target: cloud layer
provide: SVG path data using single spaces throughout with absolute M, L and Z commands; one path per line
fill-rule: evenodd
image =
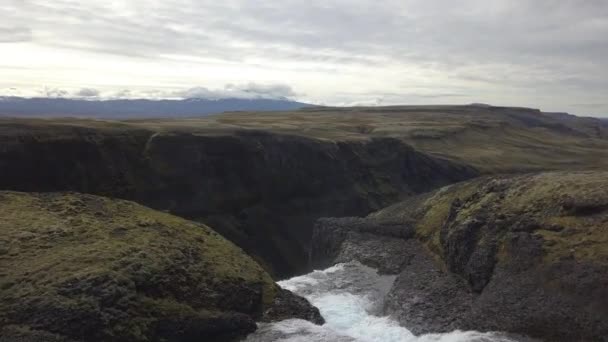
M 0 89 L 0 93 L 9 96 L 24 96 L 58 98 L 110 99 L 121 99 L 138 98 L 157 99 L 161 98 L 174 99 L 224 99 L 228 98 L 243 99 L 270 99 L 293 100 L 298 96 L 289 85 L 281 84 L 259 84 L 251 82 L 246 84 L 226 84 L 222 89 L 211 89 L 200 86 L 174 91 L 151 90 L 136 92 L 126 89 L 115 91 L 103 91 L 93 88 L 83 88 L 72 91 L 60 88 L 52 88 L 46 87 L 36 90 L 32 93 L 28 94 L 24 94 L 14 87 L 5 89 Z
M 265 93 L 269 96 L 294 97 L 321 103 L 377 102 L 386 104 L 403 102 L 414 103 L 486 102 L 517 105 L 537 106 L 550 110 L 570 110 L 581 114 L 608 113 L 605 95 L 608 86 L 608 2 L 601 0 L 497 0 L 493 1 L 467 0 L 456 2 L 445 0 L 345 0 L 223 1 L 169 0 L 90 2 L 70 0 L 4 0 L 0 8 L 0 48 L 8 52 L 0 63 L 0 88 L 38 89 L 43 86 L 77 89 L 84 88 L 99 89 L 103 93 L 127 90 L 132 94 L 157 91 L 161 94 L 177 93 L 192 87 L 185 96 L 216 96 L 224 92 L 240 94 Z M 231 88 L 225 84 L 241 84 Z
M 251 99 L 256 98 L 279 99 L 288 99 L 293 98 L 297 95 L 289 85 L 281 84 L 259 84 L 251 82 L 247 84 L 226 84 L 222 90 L 211 90 L 205 87 L 195 87 L 171 93 L 168 96 L 180 98 L 198 98 L 209 99 L 232 98 L 246 98 Z

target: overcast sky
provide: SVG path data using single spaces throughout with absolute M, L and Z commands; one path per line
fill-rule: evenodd
M 322 104 L 424 104 L 480 102 L 503 105 L 529 106 L 551 111 L 567 111 L 581 115 L 608 115 L 608 1 L 602 0 L 284 0 L 269 1 L 257 0 L 137 0 L 121 1 L 57 0 L 0 0 L 0 95 L 98 97 L 195 97 L 248 96 L 285 97 Z

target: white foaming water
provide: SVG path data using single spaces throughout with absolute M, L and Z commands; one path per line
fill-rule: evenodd
M 290 319 L 279 322 L 259 325 L 258 331 L 248 337 L 246 342 L 323 342 L 327 341 L 338 342 L 512 342 L 517 340 L 495 333 L 483 333 L 472 331 L 455 331 L 450 333 L 416 336 L 389 317 L 381 316 L 383 300 L 394 280 L 395 276 L 379 276 L 375 270 L 355 262 L 339 264 L 322 271 L 315 271 L 306 275 L 279 282 L 279 286 L 305 297 L 319 309 L 326 322 L 322 327 L 301 319 Z

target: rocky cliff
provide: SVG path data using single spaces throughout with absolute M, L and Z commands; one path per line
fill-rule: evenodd
M 385 312 L 395 317 L 405 326 L 417 333 L 470 329 L 514 332 L 555 341 L 607 341 L 608 332 L 608 273 L 608 172 L 584 172 L 562 173 L 558 172 L 505 177 L 486 177 L 446 187 L 427 194 L 416 196 L 363 218 L 319 219 L 314 232 L 312 256 L 314 264 L 321 265 L 354 259 L 388 273 L 399 274 L 386 300 Z
M 240 249 L 206 226 L 147 208 L 128 201 L 78 194 L 0 192 L 0 320 L 0 341 L 126 341 L 232 341 L 257 329 L 254 321 L 298 317 L 322 324 L 319 312 L 304 299 L 278 287 L 264 270 Z
M 13 120 L 0 123 L 0 189 L 22 191 L 75 191 L 127 199 L 186 218 L 206 223 L 254 256 L 264 267 L 280 277 L 307 270 L 311 231 L 315 220 L 323 216 L 363 215 L 386 206 L 412 194 L 425 192 L 443 185 L 477 176 L 475 169 L 418 152 L 399 140 L 392 138 L 375 138 L 357 141 L 334 141 L 248 130 L 215 130 L 194 132 L 186 129 L 154 130 L 133 127 L 124 122 L 66 121 L 35 121 Z

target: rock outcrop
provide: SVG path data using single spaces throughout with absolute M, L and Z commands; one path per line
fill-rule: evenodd
M 360 219 L 323 219 L 318 221 L 315 231 L 312 254 L 313 264 L 322 265 L 351 258 L 384 271 L 398 275 L 386 300 L 385 311 L 416 333 L 436 332 L 463 329 L 512 332 L 554 341 L 608 341 L 608 280 L 608 172 L 556 172 L 516 176 L 486 177 L 446 187 L 428 194 L 416 196 Z
M 131 202 L 75 193 L 36 193 L 0 192 L 0 341 L 58 341 L 232 341 L 256 330 L 256 320 L 296 317 L 323 323 L 317 309 L 304 299 L 278 287 L 267 272 L 237 247 L 206 226 L 147 208 Z M 268 316 L 267 312 L 280 312 L 275 316 Z M 285 301 L 289 301 L 289 309 L 285 309 Z
M 265 311 L 261 321 L 267 322 L 278 321 L 294 318 L 307 320 L 318 325 L 323 325 L 325 322 L 324 318 L 320 315 L 319 309 L 313 306 L 304 298 L 297 295 L 286 289 L 278 288 L 275 298 L 269 309 Z
M 444 185 L 476 176 L 477 172 L 472 168 L 426 155 L 393 138 L 377 138 L 360 141 L 333 141 L 245 130 L 229 131 L 212 130 L 193 132 L 187 127 L 170 131 L 142 129 L 119 122 L 77 122 L 66 120 L 37 122 L 21 121 L 0 123 L 0 189 L 20 191 L 74 191 L 130 200 L 189 219 L 207 224 L 250 254 L 276 277 L 283 277 L 308 270 L 308 253 L 314 221 L 319 217 L 363 215 L 382 208 L 412 194 L 425 192 Z M 189 121 L 173 121 L 177 125 Z

